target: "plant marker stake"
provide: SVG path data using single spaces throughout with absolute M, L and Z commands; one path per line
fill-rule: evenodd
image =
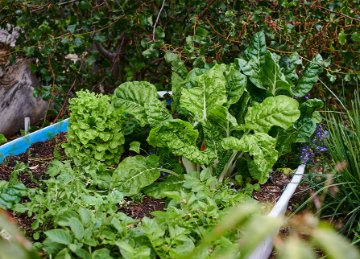
M 28 135 L 30 126 L 30 117 L 25 117 L 24 120 L 24 125 L 25 135 Z

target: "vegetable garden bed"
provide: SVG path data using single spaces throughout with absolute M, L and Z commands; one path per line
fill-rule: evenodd
M 66 134 L 68 123 L 66 120 L 37 131 L 29 135 L 10 142 L 0 147 L 3 160 L 0 166 L 0 180 L 9 181 L 12 173 L 18 171 L 18 177 L 21 183 L 28 188 L 37 188 L 39 181 L 49 178 L 46 174 L 48 166 L 56 156 L 65 158 L 61 145 L 66 139 Z M 253 197 L 260 202 L 274 204 L 274 206 L 269 216 L 274 217 L 283 215 L 294 192 L 297 187 L 303 173 L 304 168 L 302 166 L 295 175 L 299 175 L 290 181 L 290 175 L 286 175 L 281 173 L 273 173 L 270 181 L 262 185 L 261 189 L 253 193 Z M 141 201 L 136 202 L 129 200 L 119 207 L 119 212 L 123 212 L 130 217 L 140 220 L 145 217 L 153 218 L 151 212 L 164 210 L 165 204 L 165 200 L 160 200 L 145 196 Z M 31 239 L 33 234 L 32 225 L 35 221 L 35 217 L 29 217 L 25 214 L 17 215 L 15 213 L 11 215 L 16 219 L 17 224 L 25 231 L 27 236 Z M 264 258 L 270 255 L 272 247 L 271 237 L 268 237 L 249 258 Z M 28 151 L 24 153 L 18 153 L 23 151 L 23 147 L 20 151 L 17 147 L 23 145 L 29 145 Z M 301 194 L 292 198 L 294 204 L 301 198 Z M 301 187 L 299 192 L 302 192 Z
M 29 171 L 43 166 L 32 164 L 34 160 L 44 161 L 38 157 L 31 157 L 28 169 L 16 164 L 8 182 L 2 182 L 1 193 L 5 201 L 1 206 L 19 215 L 24 214 L 33 221 L 31 225 L 32 237 L 36 246 L 44 251 L 47 256 L 91 258 L 204 258 L 215 257 L 225 251 L 246 257 L 265 239 L 282 225 L 275 219 L 263 216 L 264 212 L 251 202 L 253 193 L 269 180 L 271 171 L 279 158 L 290 152 L 294 143 L 305 142 L 313 133 L 319 118 L 316 109 L 322 106 L 321 100 L 303 98 L 316 81 L 321 68 L 317 63 L 322 61 L 319 55 L 307 66 L 299 79 L 296 67 L 297 63 L 296 56 L 281 62 L 280 57 L 266 49 L 264 34 L 257 33 L 244 58 L 237 59 L 231 64 L 216 64 L 194 69 L 189 72 L 182 61 L 174 54 L 166 57 L 173 65 L 171 108 L 164 100 L 160 100 L 155 86 L 147 82 L 126 82 L 119 86 L 112 96 L 98 95 L 85 91 L 78 92 L 76 97 L 70 100 L 71 115 L 66 140 L 53 153 L 54 160 L 49 165 L 43 179 L 36 181 L 36 175 L 28 174 L 28 178 L 35 178 L 36 188 L 26 188 L 16 179 L 22 170 Z M 301 178 L 297 174 L 272 212 L 278 215 L 286 210 L 287 204 Z M 150 213 L 134 214 L 135 209 L 141 211 L 145 206 Z M 285 185 L 285 180 L 283 185 L 274 187 L 280 195 Z M 24 141 L 42 134 L 24 136 Z M 262 197 L 264 192 L 259 191 L 253 197 Z M 297 171 L 302 175 L 304 168 L 303 164 Z M 5 147 L 10 152 L 12 144 L 8 143 Z M 51 126 L 43 132 L 53 132 Z M 218 226 L 223 220 L 227 224 Z M 235 212 L 229 212 L 233 206 Z M 259 218 L 263 224 L 258 225 Z

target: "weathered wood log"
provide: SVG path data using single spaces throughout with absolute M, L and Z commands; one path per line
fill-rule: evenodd
M 40 98 L 33 97 L 33 92 L 36 87 L 38 87 L 38 82 L 35 77 L 31 72 L 29 65 L 30 65 L 30 61 L 26 59 L 18 59 L 15 64 L 10 65 L 6 60 L 7 44 L 12 46 L 14 41 L 4 30 L 0 30 L 0 48 L 2 56 L 0 60 L 0 133 L 6 136 L 10 136 L 24 128 L 24 117 L 31 117 L 31 123 L 36 123 L 44 116 L 48 107 L 48 103 Z

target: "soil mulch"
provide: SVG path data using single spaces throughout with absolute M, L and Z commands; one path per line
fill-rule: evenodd
M 19 179 L 25 186 L 29 188 L 33 188 L 38 186 L 36 182 L 44 177 L 47 170 L 49 164 L 54 158 L 54 151 L 56 150 L 59 155 L 65 155 L 63 151 L 60 144 L 66 139 L 66 133 L 60 133 L 54 138 L 50 140 L 43 142 L 39 142 L 32 145 L 27 152 L 17 156 L 11 156 L 6 158 L 0 166 L 0 180 L 4 180 L 8 181 L 12 172 L 13 172 L 16 167 L 17 163 L 23 163 L 27 165 L 28 169 L 18 175 Z
M 283 174 L 281 173 L 275 172 L 270 175 L 269 181 L 263 185 L 262 185 L 260 190 L 253 193 L 253 198 L 261 202 L 266 203 L 270 203 L 275 204 L 278 200 L 285 189 L 287 185 L 291 180 L 292 176 Z M 309 187 L 303 184 L 298 186 L 294 194 L 291 198 L 289 202 L 288 209 L 290 212 L 294 209 L 294 205 L 298 205 L 303 201 Z
M 156 199 L 146 196 L 139 202 L 134 202 L 129 200 L 127 201 L 119 208 L 121 212 L 122 212 L 131 217 L 135 219 L 141 219 L 144 217 L 154 218 L 153 217 L 150 212 L 156 211 L 160 211 L 164 210 L 165 206 L 165 201 L 160 199 Z

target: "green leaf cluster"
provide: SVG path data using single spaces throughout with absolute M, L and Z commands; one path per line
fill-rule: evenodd
M 152 146 L 168 150 L 174 155 L 182 158 L 182 162 L 187 172 L 198 170 L 201 165 L 209 167 L 218 175 L 221 181 L 237 171 L 241 174 L 248 174 L 260 183 L 266 182 L 269 173 L 280 156 L 290 151 L 292 142 L 305 140 L 310 137 L 317 122 L 315 110 L 323 105 L 318 99 L 311 99 L 304 102 L 296 99 L 307 93 L 312 87 L 321 71 L 318 64 L 322 60 L 319 55 L 309 64 L 299 80 L 296 70 L 297 56 L 291 56 L 286 63 L 280 62 L 280 57 L 266 49 L 265 34 L 261 32 L 255 35 L 252 42 L 245 52 L 244 59 L 238 59 L 232 64 L 218 64 L 203 69 L 195 68 L 186 74 L 176 55 L 168 55 L 167 59 L 174 65 L 172 80 L 174 100 L 172 111 L 179 115 L 179 118 L 173 118 L 162 102 L 158 100 L 155 87 L 149 83 L 136 81 L 122 84 L 116 89 L 112 102 L 117 109 L 134 117 L 142 127 L 151 127 L 147 141 Z M 240 166 L 239 159 L 246 163 Z M 311 123 L 311 128 L 306 126 Z
M 69 129 L 67 136 L 68 142 L 63 144 L 64 149 L 67 156 L 72 158 L 77 165 L 86 164 L 99 162 L 108 165 L 112 165 L 118 163 L 120 157 L 124 150 L 123 145 L 125 141 L 123 129 L 123 121 L 122 114 L 116 112 L 110 102 L 110 98 L 104 95 L 91 93 L 86 91 L 77 92 L 77 97 L 71 99 L 69 108 L 71 113 Z

